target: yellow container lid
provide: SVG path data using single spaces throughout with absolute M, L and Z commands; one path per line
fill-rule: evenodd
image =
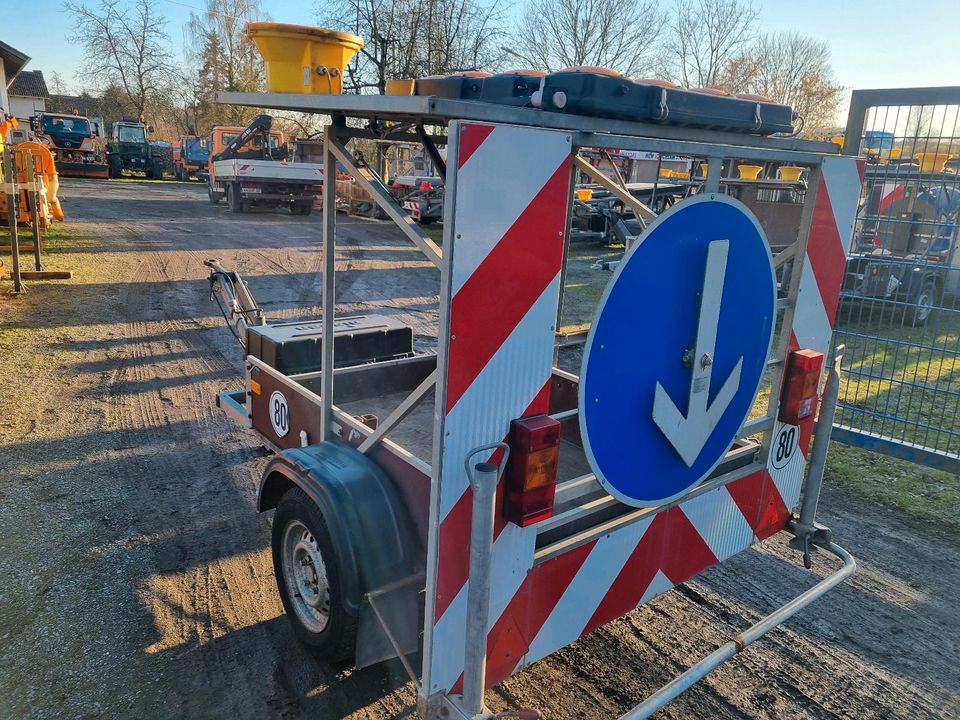
M 360 37 L 349 33 L 312 26 L 293 24 L 260 21 L 247 23 L 246 32 L 251 36 L 270 34 L 281 36 L 287 35 L 293 37 L 302 38 L 306 36 L 312 39 L 334 42 L 348 46 L 355 46 L 356 51 L 363 47 L 365 41 Z

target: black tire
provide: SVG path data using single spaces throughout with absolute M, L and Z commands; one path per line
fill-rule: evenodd
M 921 327 L 927 324 L 935 311 L 938 295 L 937 286 L 934 280 L 926 279 L 920 289 L 913 298 L 911 306 L 907 307 L 904 312 L 906 323 L 915 327 Z
M 110 178 L 120 178 L 122 175 L 122 161 L 120 157 L 115 155 L 110 155 L 108 161 Z
M 297 637 L 317 656 L 330 662 L 340 663 L 355 658 L 358 618 L 346 611 L 342 603 L 341 569 L 337 563 L 335 550 L 323 515 L 314 502 L 298 487 L 284 493 L 276 509 L 272 526 L 272 550 L 276 581 L 285 611 Z M 321 583 L 314 563 L 318 555 L 323 566 L 326 589 L 310 595 L 314 587 L 310 582 L 311 577 Z M 325 625 L 320 616 L 326 611 Z
M 226 184 L 226 195 L 229 208 L 233 213 L 241 213 L 245 212 L 245 204 L 242 198 L 241 189 L 239 183 L 232 182 Z
M 159 157 L 152 157 L 149 164 L 150 168 L 147 174 L 148 179 L 163 180 L 163 160 Z
M 300 200 L 292 203 L 290 207 L 291 214 L 299 216 L 308 216 L 311 214 L 313 207 L 313 200 Z

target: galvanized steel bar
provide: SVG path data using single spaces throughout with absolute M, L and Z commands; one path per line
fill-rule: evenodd
M 322 369 L 321 398 L 322 402 L 321 415 L 321 441 L 332 439 L 334 372 L 335 364 L 334 353 L 335 285 L 336 263 L 336 159 L 334 152 L 333 126 L 328 126 L 324 131 L 323 190 L 323 264 L 322 287 Z
M 442 252 L 434 242 L 396 201 L 373 170 L 369 168 L 362 168 L 356 164 L 349 152 L 335 137 L 331 144 L 332 151 L 343 165 L 348 168 L 355 179 L 371 196 L 379 207 L 383 209 L 403 232 L 415 243 L 431 262 L 440 267 Z
M 433 389 L 436 384 L 437 373 L 435 369 L 427 378 L 404 399 L 398 407 L 394 409 L 386 419 L 378 425 L 377 429 L 358 446 L 358 451 L 365 454 L 374 447 L 421 403 L 429 391 Z
M 485 687 L 486 667 L 487 633 L 489 622 L 491 568 L 493 549 L 493 531 L 495 519 L 495 501 L 497 483 L 509 457 L 509 447 L 504 443 L 494 443 L 471 450 L 465 458 L 465 468 L 473 492 L 467 603 L 467 616 L 470 620 L 466 625 L 463 682 L 463 709 L 469 717 L 478 716 L 484 711 L 483 695 Z M 470 462 L 478 453 L 502 448 L 504 455 L 499 466 L 490 462 L 480 462 L 471 468 Z
M 841 363 L 843 355 L 843 346 L 837 348 L 832 367 L 828 372 L 824 387 L 820 411 L 813 436 L 813 449 L 810 455 L 808 469 L 803 491 L 798 527 L 802 533 L 812 533 L 820 497 L 833 422 L 837 407 L 841 374 Z
M 613 181 L 579 155 L 574 155 L 575 166 L 586 174 L 597 183 L 613 194 L 630 208 L 637 216 L 642 217 L 647 221 L 655 220 L 657 216 L 650 208 L 636 198 L 624 187 Z
M 803 593 L 736 636 L 656 692 L 639 705 L 621 716 L 619 720 L 643 720 L 650 717 L 725 662 L 777 627 L 853 574 L 856 569 L 856 560 L 841 547 L 832 542 L 822 547 L 843 560 L 843 566 Z

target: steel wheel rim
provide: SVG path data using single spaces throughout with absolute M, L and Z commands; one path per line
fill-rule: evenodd
M 330 608 L 329 587 L 324 560 L 316 539 L 308 528 L 300 521 L 294 520 L 288 523 L 284 531 L 282 547 L 282 570 L 290 601 L 294 611 L 301 623 L 312 632 L 321 633 L 329 623 Z
M 933 301 L 929 293 L 922 291 L 917 303 L 917 313 L 916 313 L 918 320 L 926 320 L 932 312 Z

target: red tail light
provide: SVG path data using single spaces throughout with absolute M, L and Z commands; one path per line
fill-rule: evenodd
M 420 191 L 429 191 L 433 189 L 433 185 L 428 181 L 422 181 L 419 186 Z
M 512 421 L 509 440 L 511 450 L 506 475 L 504 499 L 504 515 L 506 519 L 522 527 L 528 526 L 552 516 L 557 479 L 561 423 L 545 415 L 537 415 Z
M 817 406 L 819 381 L 824 361 L 824 354 L 806 349 L 792 352 L 789 356 L 780 407 L 779 418 L 782 422 L 796 425 L 801 421 L 815 414 Z

